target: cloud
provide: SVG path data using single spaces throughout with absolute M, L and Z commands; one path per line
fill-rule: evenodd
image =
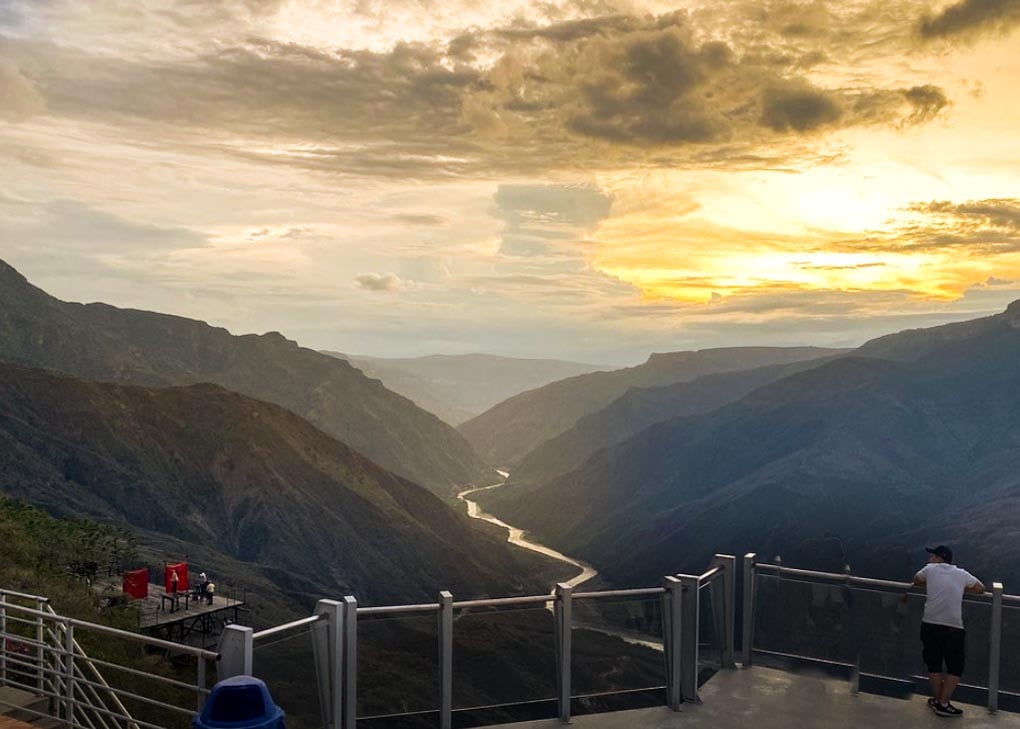
M 560 256 L 581 258 L 580 242 L 586 233 L 610 213 L 611 198 L 597 188 L 586 186 L 536 185 L 500 185 L 494 195 L 495 215 L 505 222 L 501 240 L 500 253 L 510 256 Z
M 790 24 L 755 35 L 715 27 L 706 14 L 681 11 L 656 16 L 629 12 L 543 24 L 517 18 L 507 26 L 465 31 L 450 43 L 397 43 L 385 51 L 315 46 L 249 35 L 204 44 L 193 56 L 101 55 L 67 46 L 0 37 L 0 51 L 31 64 L 44 84 L 50 114 L 113 124 L 138 124 L 139 144 L 158 134 L 181 145 L 205 147 L 269 164 L 305 168 L 334 174 L 423 179 L 578 168 L 734 164 L 773 166 L 777 158 L 796 159 L 811 153 L 797 142 L 826 130 L 859 126 L 917 124 L 932 120 L 947 103 L 945 93 L 933 84 L 880 86 L 856 78 L 852 84 L 809 80 L 807 73 L 824 58 L 802 32 L 790 33 Z M 745 6 L 735 28 L 745 27 L 755 11 Z M 835 23 L 825 14 L 815 24 Z
M 419 213 L 401 213 L 393 216 L 392 221 L 402 224 L 417 226 L 443 226 L 450 222 L 446 217 L 437 214 Z
M 983 31 L 1004 31 L 1020 22 L 1020 0 L 962 0 L 947 7 L 937 14 L 923 16 L 918 25 L 919 34 L 925 39 L 946 38 L 960 36 L 970 36 Z
M 44 111 L 45 107 L 45 101 L 32 81 L 27 78 L 13 63 L 0 58 L 0 121 L 23 122 Z
M 1016 281 L 1005 279 L 999 278 L 994 276 L 990 276 L 985 282 L 986 285 L 991 286 L 1007 286 L 1012 285 L 1016 283 Z
M 838 99 L 831 95 L 802 81 L 792 83 L 774 84 L 763 92 L 760 124 L 778 132 L 795 131 L 804 132 L 835 123 L 843 117 L 844 111 Z
M 396 291 L 404 287 L 406 283 L 394 273 L 382 273 L 369 272 L 359 274 L 354 278 L 355 282 L 362 288 L 369 291 L 384 292 L 389 292 Z

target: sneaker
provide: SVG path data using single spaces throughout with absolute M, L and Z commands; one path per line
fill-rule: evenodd
M 928 707 L 932 709 L 934 711 L 936 707 L 938 702 L 935 698 L 928 698 L 927 703 Z
M 962 716 L 963 711 L 949 703 L 944 704 L 935 703 L 933 710 L 938 716 L 955 717 Z

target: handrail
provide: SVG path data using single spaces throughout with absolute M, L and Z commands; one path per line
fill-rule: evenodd
M 138 729 L 138 724 L 133 719 L 129 711 L 123 704 L 117 694 L 107 682 L 77 640 L 72 638 L 72 645 L 75 652 L 83 658 L 92 675 L 106 691 L 115 708 L 123 713 L 125 719 L 130 727 Z M 54 609 L 47 602 L 44 607 L 56 617 L 58 617 Z M 58 631 L 66 629 L 63 624 L 57 622 Z M 76 671 L 81 671 L 77 661 L 73 665 Z M 85 680 L 83 672 L 81 679 Z M 93 694 L 97 693 L 93 687 Z M 97 702 L 102 700 L 97 697 Z
M 866 588 L 868 587 L 890 591 L 924 594 L 923 588 L 918 587 L 909 582 L 904 582 L 859 576 L 845 573 L 835 573 L 797 568 L 792 568 L 777 564 L 755 563 L 755 569 L 762 573 L 771 574 L 786 579 L 793 577 L 800 577 Z M 992 593 L 986 591 L 980 594 L 974 593 L 964 593 L 964 599 L 982 602 L 992 599 Z M 1020 604 L 1020 596 L 1003 595 L 1004 602 L 1014 602 Z
M 47 618 L 64 624 L 113 636 L 180 653 L 215 661 L 221 657 L 217 652 L 164 640 L 87 621 L 62 616 L 53 611 L 47 612 L 21 606 L 6 603 L 6 608 L 16 610 L 26 614 Z
M 304 618 L 276 626 L 253 633 L 252 640 L 259 640 L 274 635 L 294 629 L 313 624 L 325 619 L 326 615 L 315 615 Z
M 22 599 L 29 599 L 45 603 L 49 603 L 49 598 L 41 596 L 14 591 L 12 590 L 0 589 L 0 597 L 5 596 L 11 596 Z

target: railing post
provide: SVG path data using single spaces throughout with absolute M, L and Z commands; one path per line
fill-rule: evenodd
M 997 712 L 1000 676 L 1001 637 L 1002 619 L 1003 584 L 995 581 L 992 586 L 990 645 L 989 685 L 988 690 L 988 709 L 992 712 Z
M 220 637 L 218 651 L 221 656 L 218 668 L 219 679 L 223 679 L 241 675 L 253 675 L 253 653 L 254 649 L 253 636 L 253 631 L 251 627 L 233 624 L 227 626 L 223 631 Z
M 716 609 L 717 625 L 721 622 L 722 631 L 721 635 L 722 645 L 722 668 L 729 669 L 736 669 L 736 664 L 734 659 L 735 645 L 735 575 L 736 557 L 732 555 L 716 554 L 713 561 L 723 568 L 722 584 L 723 604 Z
M 681 603 L 680 668 L 682 697 L 685 702 L 701 703 L 698 693 L 699 641 L 700 581 L 698 576 L 681 574 L 677 576 L 681 583 Z
M 562 723 L 570 723 L 571 709 L 572 615 L 572 586 L 566 583 L 559 583 L 556 588 L 555 595 L 555 621 L 557 642 L 558 674 L 558 698 L 559 718 Z
M 357 713 L 357 672 L 358 668 L 357 651 L 358 622 L 357 613 L 357 599 L 352 596 L 344 596 L 343 601 L 344 657 L 343 686 L 343 707 L 342 725 L 343 729 L 356 729 Z
M 860 689 L 861 656 L 863 647 L 861 643 L 863 637 L 853 611 L 853 602 L 850 584 L 851 568 L 849 564 L 844 564 L 844 591 L 848 613 L 848 622 L 851 627 L 851 631 L 854 636 L 853 655 L 853 662 L 849 686 L 851 693 L 855 695 L 859 693 Z
M 66 620 L 65 625 L 64 645 L 65 693 L 64 697 L 65 703 L 65 720 L 73 726 L 75 725 L 74 714 L 75 695 L 74 656 L 74 627 L 72 621 Z
M 36 659 L 37 671 L 36 686 L 38 691 L 42 692 L 44 688 L 45 674 L 44 670 L 46 659 L 46 654 L 43 646 L 45 642 L 46 633 L 42 615 L 37 615 L 35 621 Z M 40 613 L 44 612 L 44 608 L 48 607 L 48 600 L 41 598 L 37 598 L 35 602 L 35 609 Z
M 324 729 L 339 729 L 341 720 L 343 702 L 342 679 L 344 667 L 343 661 L 344 649 L 343 604 L 334 600 L 318 600 L 313 614 L 327 616 L 313 625 L 311 634 L 322 717 Z
M 743 560 L 743 604 L 742 627 L 742 662 L 744 669 L 752 666 L 753 656 L 755 598 L 757 581 L 756 576 L 756 553 L 751 552 L 745 554 Z
M 452 729 L 452 717 L 453 641 L 453 597 L 450 592 L 444 590 L 439 593 L 439 664 L 440 692 L 440 729 Z
M 7 673 L 7 662 L 6 649 L 7 639 L 6 596 L 4 591 L 0 590 L 0 685 L 6 685 Z
M 680 652 L 682 617 L 682 593 L 680 580 L 672 576 L 668 576 L 663 579 L 666 592 L 663 597 L 663 612 L 665 629 L 664 642 L 664 652 L 668 679 L 667 694 L 668 706 L 675 711 L 679 711 L 682 701 Z

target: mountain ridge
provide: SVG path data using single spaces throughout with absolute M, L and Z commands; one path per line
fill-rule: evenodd
M 644 364 L 633 367 L 572 377 L 518 395 L 503 402 L 457 428 L 486 462 L 499 467 L 516 465 L 528 452 L 572 427 L 581 417 L 601 410 L 635 386 L 661 386 L 694 379 L 703 375 L 816 358 L 842 351 L 815 347 L 729 347 L 716 349 L 653 354 Z
M 122 309 L 101 303 L 83 304 L 62 302 L 29 283 L 21 274 L 0 260 L 0 360 L 76 375 L 87 379 L 153 386 L 206 382 L 286 407 L 390 470 L 418 482 L 447 497 L 460 485 L 475 484 L 491 477 L 491 471 L 478 458 L 468 443 L 451 427 L 343 361 L 299 346 L 279 333 L 232 335 L 228 330 L 188 318 L 133 309 Z

